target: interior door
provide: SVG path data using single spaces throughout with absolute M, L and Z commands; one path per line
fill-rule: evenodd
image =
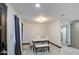
M 19 19 L 15 14 L 15 55 L 21 55 L 21 51 L 20 40 L 20 27 L 19 23 Z
M 78 48 L 79 50 L 79 20 L 77 21 L 73 21 L 71 24 L 71 46 L 75 48 Z

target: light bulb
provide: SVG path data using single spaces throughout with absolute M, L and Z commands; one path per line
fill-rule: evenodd
M 38 9 L 40 6 L 40 4 L 35 4 L 35 5 Z

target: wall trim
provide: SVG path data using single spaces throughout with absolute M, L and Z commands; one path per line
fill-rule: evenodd
M 49 43 L 59 48 L 61 48 L 61 47 L 49 41 Z
M 59 48 L 61 48 L 61 47 L 49 41 L 49 43 Z M 22 43 L 22 45 L 30 45 L 30 43 Z
M 30 45 L 30 43 L 22 43 L 22 45 Z

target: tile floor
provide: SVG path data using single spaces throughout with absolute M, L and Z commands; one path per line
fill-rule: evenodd
M 79 55 L 79 49 L 74 48 L 65 46 L 62 46 L 62 48 L 59 48 L 54 46 L 50 44 L 50 52 L 46 51 L 39 52 L 36 54 L 37 53 L 33 53 L 32 47 L 31 50 L 29 45 L 23 45 L 22 54 L 23 55 Z

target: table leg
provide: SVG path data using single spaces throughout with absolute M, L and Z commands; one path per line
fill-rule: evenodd
M 33 53 L 34 51 L 34 41 L 33 43 Z

